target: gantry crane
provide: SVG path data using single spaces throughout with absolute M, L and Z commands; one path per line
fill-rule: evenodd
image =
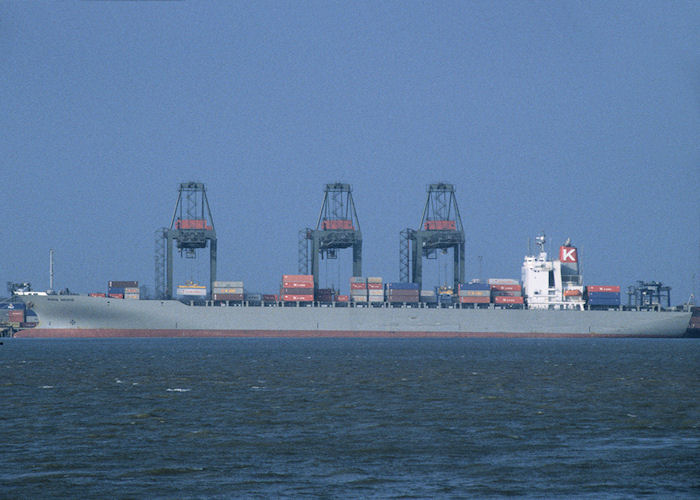
M 409 277 L 409 264 L 411 269 L 410 277 L 411 281 L 422 286 L 422 258 L 432 259 L 437 257 L 437 250 L 446 251 L 452 247 L 454 260 L 453 283 L 455 290 L 460 282 L 464 282 L 465 270 L 465 235 L 455 195 L 454 185 L 445 183 L 429 184 L 427 198 L 419 228 L 415 229 L 408 228 L 401 231 L 400 254 L 400 273 L 401 279 L 407 281 Z
M 360 276 L 362 272 L 362 237 L 353 199 L 351 185 L 342 183 L 334 183 L 325 185 L 323 202 L 317 223 L 316 229 L 307 228 L 299 232 L 299 273 L 308 274 L 310 261 L 311 274 L 313 274 L 315 289 L 319 288 L 319 260 L 323 258 L 333 259 L 337 258 L 337 250 L 352 247 L 353 251 L 353 276 Z
M 156 230 L 156 255 L 155 259 L 156 269 L 156 298 L 160 295 L 169 298 L 173 298 L 173 241 L 175 241 L 181 256 L 188 258 L 196 258 L 196 249 L 206 248 L 209 243 L 210 253 L 210 276 L 209 291 L 211 292 L 216 276 L 216 264 L 217 240 L 210 208 L 206 194 L 206 189 L 203 183 L 195 182 L 186 182 L 179 185 L 178 196 L 170 227 Z M 163 272 L 165 266 L 165 290 L 163 290 Z M 167 264 L 163 266 L 164 256 Z

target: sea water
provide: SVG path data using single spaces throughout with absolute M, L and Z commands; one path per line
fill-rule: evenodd
M 176 339 L 51 340 L 4 339 L 0 351 L 0 498 L 220 498 L 243 497 L 532 497 L 635 498 L 640 496 L 688 498 L 700 496 L 700 342 L 696 339 L 567 339 L 545 340 L 501 339 Z

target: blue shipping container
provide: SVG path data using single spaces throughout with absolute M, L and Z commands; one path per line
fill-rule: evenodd
M 409 283 L 394 282 L 385 284 L 387 290 L 393 289 L 398 290 L 419 290 L 420 288 L 419 284 L 415 283 Z
M 460 284 L 459 289 L 462 290 L 490 290 L 490 285 L 487 283 L 470 283 L 468 284 Z
M 123 287 L 121 288 L 113 287 L 109 287 L 107 293 L 110 294 L 124 294 L 125 292 Z

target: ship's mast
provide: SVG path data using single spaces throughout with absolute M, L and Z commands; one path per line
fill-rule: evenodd
M 50 249 L 49 255 L 50 259 L 49 266 L 49 272 L 50 276 L 49 289 L 52 290 L 54 289 L 54 249 Z

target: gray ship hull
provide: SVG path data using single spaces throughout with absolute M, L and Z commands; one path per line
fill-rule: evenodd
M 38 316 L 39 322 L 35 328 L 20 331 L 14 335 L 21 338 L 42 337 L 271 337 L 581 337 L 682 337 L 688 326 L 691 313 L 670 311 L 621 311 L 497 309 L 474 309 L 411 307 L 268 307 L 238 306 L 189 306 L 177 301 L 125 300 L 83 296 L 56 296 L 30 295 L 22 298 Z

